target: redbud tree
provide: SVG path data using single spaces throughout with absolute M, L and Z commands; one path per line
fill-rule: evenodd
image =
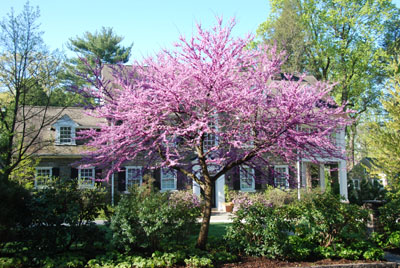
M 280 72 L 283 56 L 275 48 L 261 45 L 254 49 L 246 48 L 252 37 L 240 38 L 232 37 L 233 20 L 225 25 L 220 18 L 211 30 L 203 29 L 201 25 L 197 25 L 197 35 L 189 39 L 181 37 L 173 51 L 164 50 L 155 56 L 136 63 L 128 71 L 126 66 L 115 73 L 113 81 L 92 92 L 102 99 L 99 105 L 94 108 L 91 114 L 108 120 L 109 124 L 101 126 L 101 131 L 88 131 L 91 140 L 89 145 L 95 149 L 88 153 L 90 165 L 110 167 L 108 177 L 127 161 L 144 157 L 152 168 L 169 168 L 178 171 L 199 184 L 202 190 L 205 203 L 200 231 L 197 242 L 198 248 L 204 248 L 206 244 L 212 207 L 212 187 L 216 180 L 235 167 L 260 163 L 269 164 L 271 157 L 287 162 L 296 161 L 300 152 L 303 158 L 316 160 L 321 157 L 343 157 L 343 152 L 339 151 L 329 138 L 331 134 L 350 123 L 342 106 L 336 106 L 328 96 L 333 84 L 323 83 L 307 84 L 301 78 L 296 82 L 288 76 L 284 79 L 274 79 Z

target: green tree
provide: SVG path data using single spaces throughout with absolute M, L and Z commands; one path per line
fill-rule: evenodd
M 400 91 L 400 70 L 398 65 L 394 62 L 392 66 L 395 75 L 388 82 L 386 87 L 387 93 L 382 96 L 381 101 L 387 116 L 382 120 L 378 120 L 369 124 L 369 135 L 367 136 L 367 140 L 370 147 L 370 155 L 374 160 L 375 158 L 373 170 L 376 173 L 386 174 L 388 179 L 397 184 L 399 183 L 400 173 Z
M 96 33 L 85 32 L 82 37 L 78 37 L 69 39 L 68 48 L 72 51 L 76 53 L 78 57 L 70 59 L 70 62 L 67 73 L 65 77 L 69 85 L 69 86 L 78 87 L 87 84 L 87 80 L 83 77 L 93 72 L 93 70 L 101 70 L 104 64 L 109 64 L 126 63 L 128 62 L 133 44 L 125 47 L 120 44 L 123 40 L 123 37 L 116 35 L 112 28 L 101 27 L 103 28 L 99 31 L 94 32 Z
M 27 2 L 19 15 L 15 15 L 13 9 L 0 22 L 0 89 L 1 93 L 0 102 L 0 162 L 1 172 L 4 178 L 8 179 L 13 170 L 17 168 L 23 159 L 28 159 L 40 145 L 39 138 L 41 131 L 50 124 L 46 115 L 53 90 L 59 85 L 58 74 L 61 68 L 61 61 L 58 52 L 50 53 L 42 41 L 42 33 L 39 28 L 38 19 L 40 15 L 38 8 L 34 8 Z M 38 120 L 35 126 L 28 126 L 28 120 L 33 117 Z M 42 105 L 33 109 L 31 104 Z
M 275 40 L 280 48 L 288 50 L 288 62 L 285 69 L 293 72 L 293 67 L 297 67 L 300 71 L 305 70 L 323 82 L 327 80 L 338 83 L 332 93 L 339 104 L 347 103 L 347 107 L 356 111 L 353 116 L 356 122 L 348 130 L 350 156 L 354 164 L 355 152 L 355 142 L 357 134 L 357 121 L 364 112 L 373 107 L 379 107 L 380 86 L 387 73 L 385 66 L 387 55 L 379 42 L 385 32 L 385 26 L 390 25 L 390 21 L 394 21 L 394 14 L 399 10 L 388 0 L 324 0 L 320 1 L 310 0 L 270 0 L 272 12 L 268 20 L 259 27 L 258 34 L 263 40 Z

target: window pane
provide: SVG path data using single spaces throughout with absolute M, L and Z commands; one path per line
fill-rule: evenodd
M 134 185 L 140 186 L 142 178 L 142 171 L 141 167 L 131 167 L 126 169 L 126 184 L 127 190 Z
M 161 171 L 161 189 L 164 190 L 175 190 L 176 188 L 175 184 L 176 180 L 176 174 L 175 170 L 172 170 L 165 168 L 164 167 Z
M 93 168 L 89 168 L 87 169 L 80 169 L 79 183 L 79 187 L 82 188 L 92 188 L 94 185 L 94 170 Z
M 38 168 L 36 169 L 35 186 L 37 188 L 41 188 L 46 187 L 47 183 L 51 176 L 51 169 L 49 168 Z
M 243 190 L 254 190 L 254 176 L 253 178 L 254 171 L 253 169 L 248 167 L 245 167 L 240 169 L 240 189 Z
M 288 186 L 288 168 L 286 167 L 275 167 L 275 186 L 281 188 L 287 188 Z
M 71 128 L 72 127 L 60 127 L 60 143 L 70 143 L 72 141 Z

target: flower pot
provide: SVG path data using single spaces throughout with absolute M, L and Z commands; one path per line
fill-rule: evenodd
M 231 202 L 227 202 L 229 203 L 225 203 L 226 212 L 232 212 L 233 210 L 233 203 Z

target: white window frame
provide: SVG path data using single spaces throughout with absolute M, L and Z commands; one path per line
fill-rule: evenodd
M 287 165 L 275 165 L 274 168 L 274 181 L 275 187 L 280 188 L 288 189 L 289 187 L 289 166 Z M 281 176 L 281 173 L 276 170 L 279 169 L 280 169 L 283 168 L 285 169 L 286 178 L 285 185 L 283 188 L 282 186 L 277 184 L 277 175 L 280 176 Z M 282 177 L 278 178 L 281 179 L 281 178 Z
M 90 167 L 86 168 L 78 168 L 78 188 L 81 189 L 93 189 L 95 186 L 95 168 L 93 167 Z M 92 170 L 93 178 L 91 178 L 91 184 L 82 184 L 82 170 L 90 170 L 88 169 Z M 84 180 L 88 180 L 90 179 L 86 179 Z
M 176 170 L 167 168 L 161 168 L 160 173 L 160 179 L 161 191 L 173 191 L 177 190 L 177 174 Z M 166 178 L 163 177 L 166 175 L 165 169 L 166 170 L 169 172 L 173 172 L 174 174 L 174 184 L 173 188 L 164 186 L 164 180 L 169 179 L 168 177 Z
M 353 188 L 357 190 L 361 189 L 360 188 L 360 179 L 352 179 L 353 183 Z M 357 181 L 357 186 L 355 182 Z
M 206 153 L 207 152 L 212 148 L 216 146 L 218 146 L 218 138 L 216 134 L 215 133 L 218 133 L 218 116 L 216 115 L 214 115 L 215 121 L 209 121 L 208 124 L 210 128 L 214 129 L 214 133 L 213 133 L 205 134 L 203 142 L 203 149 Z M 211 146 L 205 143 L 209 141 L 213 143 L 213 145 Z M 211 137 L 212 137 L 212 139 L 208 139 Z M 212 125 L 209 124 L 212 123 Z
M 49 170 L 49 177 L 46 179 L 51 179 L 52 177 L 52 167 L 36 167 L 35 170 L 35 176 L 34 187 L 37 189 L 41 189 L 49 187 L 45 184 L 47 183 L 42 184 L 38 183 L 38 171 L 41 170 Z
M 254 176 L 255 172 L 253 168 L 249 167 L 240 167 L 240 191 L 247 192 L 254 192 L 255 190 L 255 180 Z M 246 182 L 250 179 L 251 179 L 251 185 Z M 249 171 L 244 171 L 244 169 L 250 169 L 250 173 Z M 242 187 L 246 185 L 248 186 L 246 187 Z M 243 180 L 246 179 L 246 181 Z
M 139 186 L 143 185 L 142 184 L 143 177 L 142 174 L 142 166 L 125 166 L 125 191 L 128 192 L 129 192 L 129 188 L 134 184 L 129 183 L 129 178 L 128 173 L 129 175 L 129 170 L 136 169 L 140 169 Z
M 65 115 L 62 117 L 53 125 L 56 129 L 56 137 L 55 141 L 56 145 L 76 145 L 75 139 L 76 137 L 76 128 L 80 126 L 67 115 Z M 63 128 L 64 127 L 70 127 L 71 129 L 71 141 L 69 142 L 61 142 L 61 128 Z

